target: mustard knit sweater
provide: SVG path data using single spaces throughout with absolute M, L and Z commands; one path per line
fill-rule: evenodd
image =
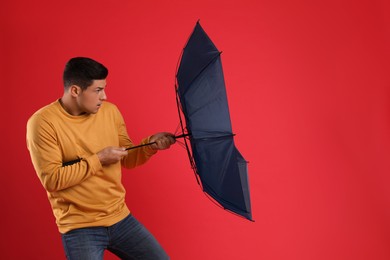
M 145 163 L 156 151 L 147 146 L 137 149 L 129 150 L 128 154 L 121 162 L 107 166 L 102 166 L 97 156 L 97 152 L 109 146 L 126 147 L 134 146 L 129 138 L 123 118 L 116 106 L 108 102 L 104 102 L 99 111 L 95 114 L 72 116 L 65 111 L 58 100 L 37 111 L 29 120 L 27 124 L 27 144 L 35 170 L 47 193 L 60 232 L 64 233 L 77 228 L 97 226 L 111 226 L 126 217 L 130 212 L 125 203 L 125 189 L 121 182 L 121 167 L 132 168 Z M 77 159 L 82 161 L 69 166 L 62 166 L 63 162 L 71 161 Z M 141 143 L 147 143 L 150 138 L 146 138 Z

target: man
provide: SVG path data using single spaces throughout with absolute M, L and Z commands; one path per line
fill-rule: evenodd
M 141 144 L 156 143 L 127 151 L 124 149 L 134 146 L 128 135 L 123 118 L 116 106 L 106 101 L 107 97 L 105 91 L 108 71 L 105 66 L 89 58 L 77 57 L 69 60 L 63 73 L 64 93 L 61 98 L 35 112 L 27 124 L 27 144 L 35 170 L 48 195 L 62 239 L 65 252 L 68 259 L 103 259 L 104 250 L 107 249 L 123 259 L 168 259 L 167 255 L 157 241 L 131 214 L 125 203 L 125 190 L 121 182 L 121 167 L 132 168 L 144 163 L 159 150 L 167 149 L 176 141 L 171 133 L 158 133 L 142 140 Z

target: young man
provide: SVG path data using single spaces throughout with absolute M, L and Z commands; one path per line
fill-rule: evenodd
M 35 112 L 27 124 L 27 144 L 35 170 L 48 195 L 62 239 L 67 258 L 72 260 L 103 259 L 105 248 L 123 259 L 168 259 L 167 255 L 157 241 L 131 214 L 125 203 L 125 189 L 121 182 L 121 167 L 132 168 L 144 163 L 159 150 L 166 149 L 176 141 L 171 133 L 158 133 L 142 140 L 141 144 L 155 142 L 155 144 L 126 151 L 125 148 L 134 146 L 128 135 L 123 118 L 116 106 L 106 101 L 107 97 L 105 91 L 108 72 L 105 66 L 89 58 L 78 57 L 72 59 L 67 63 L 63 74 L 64 86 L 64 93 L 61 98 Z

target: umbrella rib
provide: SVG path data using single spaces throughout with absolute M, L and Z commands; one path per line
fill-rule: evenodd
M 209 137 L 203 137 L 197 138 L 191 137 L 195 140 L 207 141 L 208 140 L 223 139 L 233 137 L 237 134 L 227 134 L 229 135 L 224 135 Z
M 184 138 L 184 143 L 187 153 L 191 167 L 192 168 L 198 185 L 201 185 L 201 183 L 199 179 L 199 176 L 197 168 L 195 163 L 194 158 L 188 144 L 187 139 L 188 138 Z M 182 132 L 185 133 L 185 132 L 182 115 L 181 116 L 181 112 L 183 112 L 183 108 L 179 100 L 178 85 L 176 84 L 175 83 L 176 101 L 177 105 L 177 109 L 179 117 L 180 125 L 182 129 Z M 189 134 L 190 137 L 191 135 L 191 133 L 187 133 Z

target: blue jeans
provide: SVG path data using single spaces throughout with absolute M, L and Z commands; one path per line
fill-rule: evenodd
M 105 248 L 122 259 L 140 259 L 144 260 L 151 259 L 155 260 L 160 259 L 169 259 L 168 255 L 149 231 L 131 215 L 130 215 L 119 222 L 109 227 L 97 227 L 83 228 L 72 230 L 62 235 L 63 244 L 67 259 L 72 260 L 99 260 L 103 259 Z

